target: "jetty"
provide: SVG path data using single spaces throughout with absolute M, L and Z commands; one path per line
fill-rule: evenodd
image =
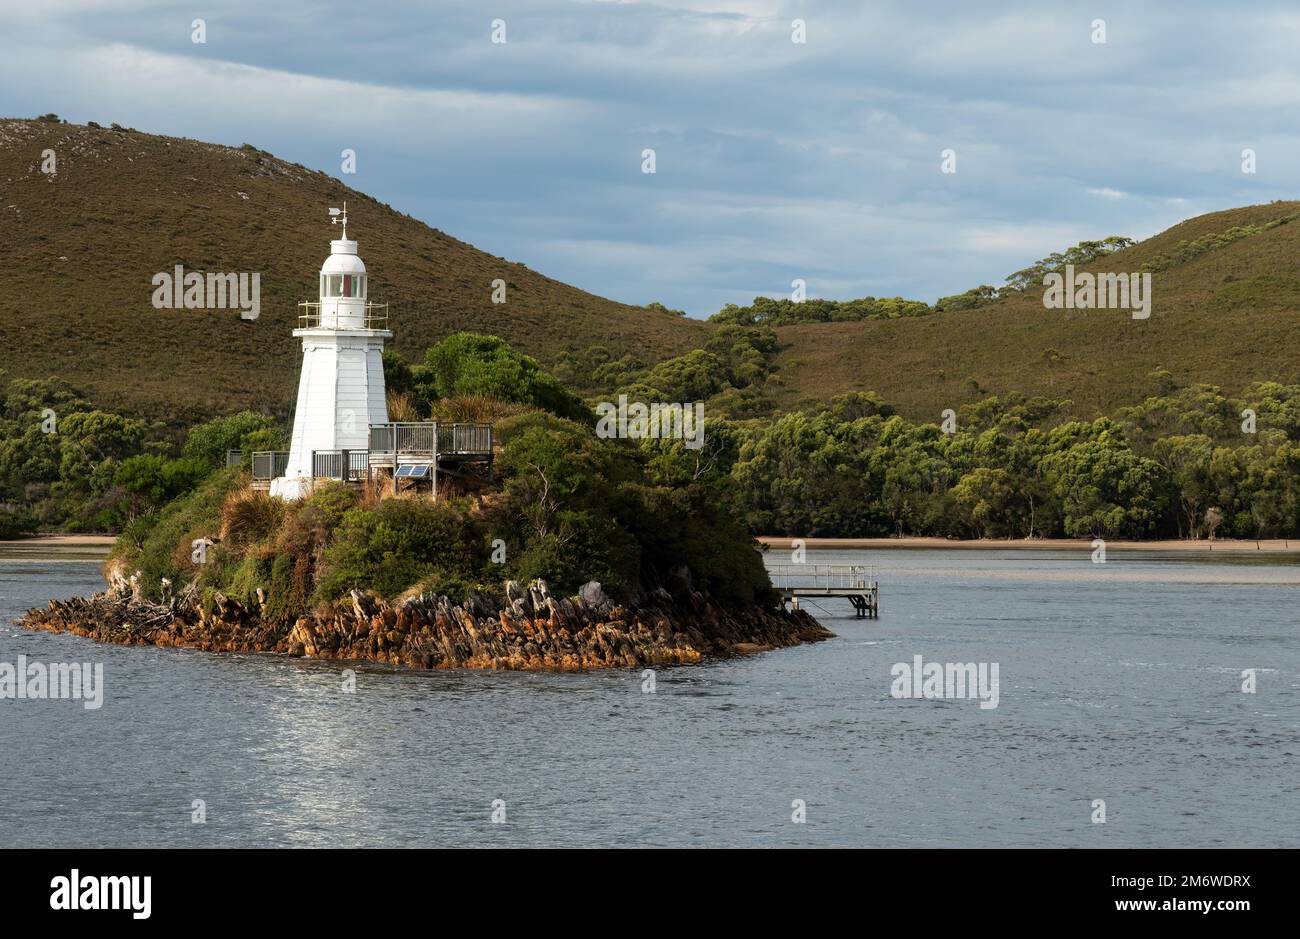
M 828 598 L 835 597 L 848 599 L 854 609 L 856 618 L 878 619 L 879 613 L 879 585 L 865 565 L 826 565 L 788 564 L 771 566 L 767 569 L 773 585 L 781 594 L 784 603 L 788 603 L 795 609 L 800 609 L 800 598 Z

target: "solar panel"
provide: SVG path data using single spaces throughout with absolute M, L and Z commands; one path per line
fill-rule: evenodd
M 423 478 L 428 475 L 430 468 L 428 465 L 408 465 L 404 464 L 399 466 L 396 471 L 396 476 L 406 478 Z

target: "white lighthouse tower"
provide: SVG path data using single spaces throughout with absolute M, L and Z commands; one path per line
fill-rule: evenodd
M 388 422 L 382 359 L 384 340 L 393 337 L 387 327 L 387 305 L 369 304 L 366 267 L 357 254 L 357 241 L 347 239 L 346 202 L 342 210 L 330 208 L 333 223 L 343 223 L 342 239 L 331 241 L 331 253 L 320 268 L 319 302 L 300 304 L 300 327 L 292 332 L 302 340 L 303 359 L 289 456 L 284 476 L 271 481 L 271 494 L 291 501 L 309 494 L 314 475 L 313 454 L 322 454 L 325 460 L 345 461 L 344 451 L 367 451 L 370 425 Z M 345 479 L 350 467 L 342 465 Z

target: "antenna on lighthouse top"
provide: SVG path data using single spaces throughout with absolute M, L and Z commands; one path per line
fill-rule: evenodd
M 328 210 L 331 217 L 331 224 L 338 224 L 341 220 L 343 227 L 343 240 L 347 240 L 347 234 L 346 230 L 347 222 L 347 217 L 346 200 L 342 209 L 332 207 Z

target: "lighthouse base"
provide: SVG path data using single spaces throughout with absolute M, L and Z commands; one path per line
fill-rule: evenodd
M 308 477 L 282 477 L 271 480 L 270 495 L 287 501 L 291 501 L 311 496 L 313 480 Z

